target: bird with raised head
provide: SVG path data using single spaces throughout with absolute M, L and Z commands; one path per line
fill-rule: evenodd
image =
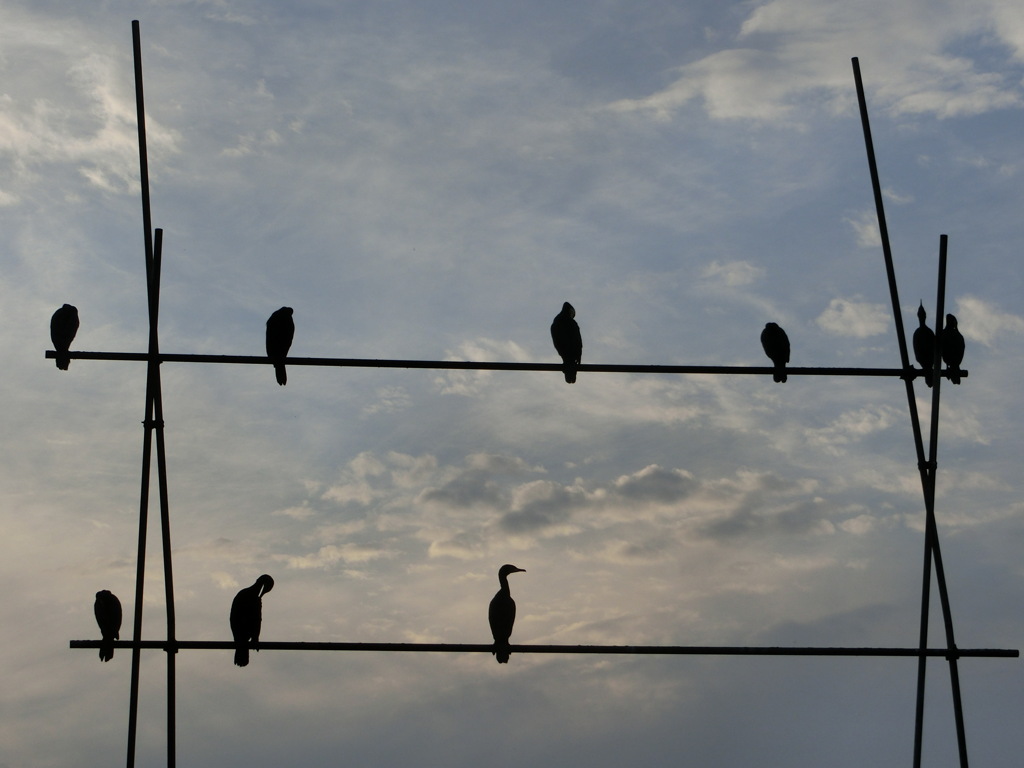
M 490 627 L 494 642 L 494 648 L 492 652 L 496 657 L 497 663 L 507 663 L 510 655 L 509 639 L 512 632 L 516 614 L 516 604 L 511 596 L 507 578 L 512 573 L 526 571 L 511 564 L 505 564 L 499 570 L 498 574 L 500 589 L 490 601 L 488 615 Z
M 580 329 L 575 319 L 575 309 L 569 302 L 564 302 L 562 309 L 554 319 L 550 328 L 552 340 L 557 352 L 562 359 L 564 376 L 567 383 L 575 383 L 578 367 L 581 361 L 582 343 Z
M 52 314 L 50 325 L 50 335 L 56 354 L 56 367 L 61 370 L 69 370 L 70 358 L 66 355 L 79 327 L 78 309 L 74 306 L 66 303 Z
M 112 659 L 114 654 L 113 641 L 119 639 L 119 632 L 122 621 L 122 607 L 118 598 L 108 590 L 102 590 L 96 593 L 94 605 L 94 614 L 102 636 L 102 643 L 99 650 L 99 660 L 106 662 Z
M 773 380 L 777 382 L 786 382 L 788 377 L 785 371 L 786 365 L 790 359 L 790 343 L 786 332 L 777 324 L 773 322 L 768 322 L 762 331 L 760 337 L 761 343 L 765 353 L 774 363 Z
M 234 665 L 245 667 L 249 662 L 249 643 L 252 643 L 254 650 L 259 651 L 259 639 L 262 621 L 262 597 L 274 587 L 274 580 L 268 574 L 263 574 L 250 586 L 239 591 L 233 600 L 229 617 L 230 627 L 236 647 L 234 657 Z
M 915 358 L 923 371 L 925 382 L 929 388 L 933 386 L 933 372 L 935 357 L 935 334 L 928 326 L 926 322 L 927 314 L 921 301 L 917 314 L 919 321 L 919 327 L 914 331 L 912 342 Z
M 960 368 L 965 352 L 965 340 L 958 328 L 957 318 L 952 314 L 946 314 L 946 323 L 940 333 L 939 339 L 942 359 L 947 365 L 950 381 L 957 386 L 961 383 L 961 372 Z
M 293 340 L 294 332 L 293 309 L 289 307 L 281 307 L 270 316 L 266 324 L 266 349 L 268 357 L 274 365 L 277 383 L 285 386 L 287 382 L 287 375 L 284 363 Z

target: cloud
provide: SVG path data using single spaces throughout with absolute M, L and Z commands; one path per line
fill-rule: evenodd
M 727 286 L 732 287 L 751 284 L 764 275 L 764 269 L 745 261 L 720 262 L 715 259 L 702 270 L 701 277 L 710 280 L 723 283 Z
M 835 335 L 859 338 L 864 338 L 885 333 L 888 327 L 889 314 L 884 305 L 849 299 L 836 298 L 831 300 L 827 308 L 816 318 L 816 323 L 824 330 Z
M 998 28 L 995 11 L 986 7 L 967 9 L 951 5 L 929 14 L 923 2 L 907 2 L 898 6 L 878 0 L 853 5 L 839 0 L 775 0 L 755 6 L 735 35 L 735 45 L 676 68 L 676 79 L 664 89 L 642 98 L 618 100 L 609 106 L 614 111 L 647 113 L 662 121 L 697 99 L 710 117 L 722 120 L 791 121 L 796 104 L 804 108 L 814 102 L 832 111 L 848 108 L 853 79 L 849 64 L 851 55 L 859 55 L 872 70 L 886 75 L 874 92 L 893 113 L 930 114 L 940 117 L 971 115 L 1022 105 L 1019 83 L 1001 73 L 981 71 L 977 62 L 950 52 L 959 37 L 973 33 L 984 35 Z M 921 23 L 926 16 L 934 23 Z
M 490 361 L 531 362 L 530 357 L 520 345 L 513 341 L 503 341 L 486 338 L 468 340 L 461 343 L 455 352 L 449 351 L 444 359 L 451 361 Z M 492 377 L 494 371 L 450 370 L 436 377 L 435 384 L 441 394 L 450 394 L 466 396 L 479 395 Z
M 882 243 L 878 225 L 877 215 L 873 210 L 863 212 L 855 218 L 846 218 L 845 220 L 854 230 L 856 237 L 857 245 L 862 248 L 880 248 Z
M 11 158 L 15 181 L 23 177 L 27 180 L 36 167 L 59 163 L 71 163 L 89 184 L 106 192 L 124 193 L 138 188 L 137 122 L 134 95 L 124 80 L 121 58 L 108 51 L 86 51 L 85 41 L 75 41 L 73 36 L 66 39 L 58 29 L 49 38 L 36 35 L 29 29 L 42 22 L 25 18 L 14 20 L 7 18 L 5 22 L 14 26 L 5 30 L 6 35 L 25 36 L 16 44 L 20 54 L 28 47 L 45 64 L 8 79 L 7 91 L 0 97 L 0 157 Z M 147 116 L 147 143 L 153 163 L 179 150 L 179 135 L 151 116 Z M 60 82 L 58 89 L 39 90 L 37 84 L 49 81 Z M 6 192 L 9 203 L 17 193 Z
M 1024 334 L 1024 320 L 1021 316 L 1001 311 L 991 303 L 975 296 L 968 295 L 957 299 L 957 312 L 958 326 L 964 336 L 973 341 L 977 341 L 988 347 L 992 347 L 1000 334 Z
M 825 428 L 807 430 L 807 438 L 810 443 L 821 446 L 825 450 L 834 455 L 841 453 L 841 447 L 845 447 L 870 435 L 887 430 L 898 421 L 900 414 L 894 409 L 888 406 L 869 406 L 853 411 L 845 412 Z
M 667 504 L 679 502 L 694 492 L 699 485 L 691 473 L 681 470 L 665 470 L 656 465 L 651 465 L 631 475 L 620 476 L 614 483 L 613 492 L 623 500 L 647 501 Z

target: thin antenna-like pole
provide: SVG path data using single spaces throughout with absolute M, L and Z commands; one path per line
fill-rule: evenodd
M 925 463 L 922 433 L 912 379 L 906 376 L 905 381 L 915 445 L 924 493 L 926 510 L 925 561 L 922 594 L 922 608 L 920 642 L 922 649 L 927 645 L 927 627 L 930 598 L 930 584 L 933 559 L 942 603 L 950 665 L 952 689 L 961 768 L 968 768 L 966 742 L 951 617 L 934 516 L 935 454 L 937 445 L 939 390 L 940 377 L 936 376 L 933 388 L 929 461 Z M 886 268 L 902 366 L 906 369 L 911 368 L 898 294 L 881 188 L 870 128 L 865 95 L 858 59 L 854 57 L 852 62 L 883 252 Z M 914 745 L 914 768 L 920 768 L 922 738 L 926 656 L 919 658 Z M 941 330 L 945 283 L 946 235 L 941 237 L 936 338 Z
M 153 387 L 152 377 L 148 377 L 144 421 L 144 435 L 140 500 L 140 512 L 133 634 L 134 641 L 141 641 L 144 595 L 145 566 L 149 497 L 149 483 L 152 447 L 152 421 Z M 140 29 L 138 21 L 132 21 L 132 29 L 139 149 L 145 256 L 147 283 L 152 281 L 152 254 L 151 211 L 149 194 L 147 153 L 142 70 Z M 139 650 L 133 648 L 130 689 L 129 716 L 126 765 L 131 768 L 135 765 L 140 666 L 141 659 Z
M 163 229 L 157 229 L 155 243 L 152 279 L 150 283 L 151 329 L 150 347 L 153 360 L 149 367 L 149 375 L 154 377 L 153 397 L 154 428 L 156 441 L 158 487 L 161 519 L 162 547 L 167 625 L 167 640 L 171 649 L 175 640 L 175 608 L 170 530 L 168 485 L 164 433 L 164 422 L 159 359 L 158 323 Z M 174 650 L 169 650 L 167 656 L 167 740 L 168 766 L 172 768 L 175 764 L 176 659 Z
M 906 368 L 910 367 L 909 357 L 899 301 L 890 243 L 884 209 L 883 198 L 869 122 L 865 95 L 858 58 L 854 57 L 852 62 L 869 167 L 879 229 L 889 286 L 902 366 Z
M 137 113 L 140 165 L 140 179 L 142 203 L 144 237 L 147 266 L 147 271 L 153 257 L 153 243 L 148 164 L 148 152 L 147 147 L 142 66 L 140 24 L 138 20 L 133 20 L 132 24 Z
M 955 651 L 956 647 L 952 619 L 952 614 L 938 534 L 937 522 L 935 514 L 935 491 L 937 468 L 940 384 L 940 379 L 936 378 L 933 387 L 931 415 L 931 429 L 929 442 L 928 481 L 925 486 L 926 517 L 926 541 L 931 550 L 943 617 L 947 648 Z M 964 718 L 958 669 L 957 654 L 951 653 L 948 657 L 958 746 L 961 768 L 967 768 L 968 764 Z M 948 243 L 948 236 L 941 235 L 940 244 L 935 331 L 935 358 L 939 357 L 940 338 L 944 324 L 946 272 Z
M 160 500 L 168 648 L 172 647 L 175 639 L 175 619 L 168 500 L 158 333 L 159 299 L 163 230 L 156 230 L 156 242 L 154 248 L 150 196 L 142 66 L 140 24 L 135 19 L 132 23 L 140 167 L 140 174 L 149 319 L 149 346 L 146 358 L 148 364 L 144 429 L 143 461 L 140 500 L 140 529 L 135 602 L 134 639 L 141 642 L 144 595 L 146 545 L 153 436 L 155 431 L 157 454 L 158 492 Z M 140 667 L 139 650 L 133 648 L 127 755 L 127 766 L 133 768 L 135 761 Z M 167 673 L 167 743 L 168 766 L 175 765 L 175 654 L 169 651 Z

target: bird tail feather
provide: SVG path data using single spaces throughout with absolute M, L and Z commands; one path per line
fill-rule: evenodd
M 286 369 L 285 365 L 281 364 L 275 364 L 274 366 L 275 370 L 277 383 L 280 385 L 286 385 L 287 381 L 287 376 Z
M 234 665 L 242 667 L 247 666 L 249 662 L 249 650 L 247 645 L 240 645 L 235 649 L 234 660 Z

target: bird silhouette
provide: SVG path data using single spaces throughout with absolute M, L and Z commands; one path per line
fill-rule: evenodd
M 74 306 L 66 303 L 52 314 L 50 325 L 50 334 L 56 353 L 56 367 L 61 370 L 68 370 L 70 363 L 70 358 L 66 355 L 79 327 L 78 309 Z
M 507 579 L 509 574 L 517 572 L 525 572 L 525 570 L 510 564 L 505 564 L 499 569 L 498 576 L 500 584 L 500 588 L 490 602 L 488 614 L 489 622 L 494 642 L 494 648 L 492 652 L 496 657 L 498 663 L 507 663 L 510 655 L 509 640 L 514 624 L 516 612 L 516 604 L 511 596 Z
M 569 302 L 564 302 L 562 309 L 552 322 L 550 330 L 554 345 L 563 362 L 563 371 L 566 383 L 575 383 L 576 379 L 577 369 L 580 363 L 582 350 L 582 341 L 579 327 L 575 319 L 575 310 Z
M 229 618 L 231 630 L 236 647 L 233 664 L 243 667 L 249 664 L 249 643 L 253 643 L 253 648 L 258 652 L 259 639 L 262 621 L 262 597 L 274 587 L 274 580 L 268 574 L 262 574 L 252 586 L 240 590 L 233 599 Z
M 271 314 L 266 325 L 266 344 L 267 356 L 273 362 L 278 385 L 284 385 L 288 382 L 284 362 L 293 340 L 294 332 L 293 309 L 289 307 L 282 307 Z
M 935 333 L 926 325 L 926 312 L 921 301 L 917 315 L 919 319 L 919 327 L 914 331 L 912 342 L 915 358 L 923 370 L 925 382 L 929 388 L 933 386 L 933 375 L 935 348 Z
M 122 608 L 119 599 L 108 590 L 102 590 L 96 593 L 94 605 L 94 613 L 101 632 L 102 642 L 99 651 L 100 660 L 106 662 L 112 659 L 114 654 L 113 641 L 119 639 L 119 632 L 122 621 Z
M 786 332 L 777 324 L 773 322 L 768 322 L 762 331 L 760 337 L 761 343 L 765 353 L 773 362 L 775 367 L 772 378 L 776 382 L 786 382 L 788 377 L 785 371 L 786 365 L 790 359 L 790 343 Z
M 951 314 L 947 314 L 945 327 L 941 330 L 939 339 L 942 359 L 947 365 L 950 381 L 957 386 L 961 383 L 961 375 L 960 365 L 963 359 L 965 351 L 965 341 L 958 328 L 957 318 Z

